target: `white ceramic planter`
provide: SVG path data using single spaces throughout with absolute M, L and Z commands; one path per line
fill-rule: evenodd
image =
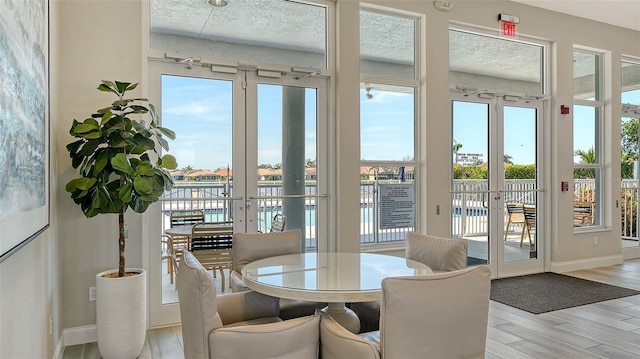
M 140 275 L 118 278 L 103 278 L 102 275 L 118 271 L 112 270 L 96 274 L 96 289 L 97 293 L 96 304 L 96 316 L 98 347 L 103 359 L 130 359 L 138 357 L 144 345 L 146 333 L 146 271 L 138 268 L 127 268 L 126 272 L 138 272 Z

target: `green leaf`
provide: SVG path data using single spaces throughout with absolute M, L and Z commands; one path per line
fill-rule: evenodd
M 74 133 L 77 134 L 81 134 L 88 133 L 88 132 L 96 130 L 98 127 L 91 124 L 83 123 L 81 123 L 79 124 L 73 128 Z
M 102 136 L 101 132 L 98 130 L 90 132 L 89 132 L 81 136 L 84 138 L 89 140 L 101 138 Z
M 109 164 L 109 157 L 110 155 L 108 151 L 100 151 L 96 157 L 94 171 L 94 173 L 98 173 L 102 171 L 106 166 L 108 162 Z
M 133 110 L 133 113 L 140 114 L 140 113 L 143 114 L 148 112 L 149 111 L 147 107 L 140 105 L 133 105 L 129 108 Z
M 95 140 L 91 140 L 87 142 L 86 142 L 82 148 L 79 153 L 84 156 L 89 156 L 93 154 L 101 143 L 102 141 Z
M 125 203 L 128 203 L 132 201 L 133 195 L 132 191 L 133 189 L 133 184 L 130 182 L 128 182 L 122 186 L 119 191 L 118 196 L 121 201 Z
M 160 167 L 172 170 L 176 169 L 178 166 L 177 162 L 175 157 L 169 154 L 167 154 L 163 156 L 162 155 Z
M 123 172 L 127 174 L 131 174 L 133 173 L 133 169 L 130 163 L 128 158 L 125 154 L 121 153 L 117 153 L 111 160 L 111 164 L 113 168 L 119 171 Z
M 154 176 L 155 172 L 154 168 L 151 164 L 143 162 L 140 163 L 140 164 L 136 166 L 134 171 L 134 175 L 139 176 L 137 175 L 148 176 Z
M 100 208 L 107 208 L 109 204 L 109 197 L 107 192 L 103 189 L 104 190 L 97 189 L 92 195 L 91 202 L 91 206 L 96 209 Z
M 82 156 L 73 156 L 72 159 L 72 167 L 74 168 L 78 168 L 82 163 L 84 159 L 84 157 Z
M 124 94 L 128 89 L 128 87 L 132 84 L 128 82 L 123 82 L 115 81 L 116 86 L 119 93 Z M 134 87 L 138 84 L 135 84 L 133 88 L 136 88 Z
M 162 132 L 162 134 L 172 140 L 174 140 L 176 136 L 174 131 L 171 130 L 163 127 L 159 127 L 158 125 L 157 129 Z
M 136 145 L 137 146 L 145 150 L 153 150 L 155 147 L 155 142 L 152 140 L 140 134 L 136 134 L 133 139 Z
M 138 85 L 138 83 L 133 83 L 135 84 L 132 84 L 125 89 L 128 91 L 135 89 Z
M 94 186 L 97 181 L 95 178 L 79 177 L 81 178 L 76 178 L 69 181 L 66 185 L 65 190 L 68 192 L 72 192 L 76 190 L 88 190 L 93 186 Z
M 157 137 L 157 140 L 158 142 L 165 151 L 169 151 L 169 147 L 168 143 L 165 139 L 161 137 Z
M 107 92 L 111 92 L 117 95 L 119 95 L 115 88 L 115 84 L 113 84 L 113 82 L 103 80 L 103 83 L 99 85 L 97 89 L 101 91 Z
M 101 126 L 105 124 L 112 116 L 113 114 L 111 110 L 112 109 L 107 109 L 102 115 L 100 124 Z
M 137 198 L 135 200 L 131 202 L 129 206 L 136 212 L 139 213 L 143 213 L 146 211 L 150 204 L 149 202 L 146 202 Z
M 67 144 L 66 148 L 72 157 L 74 153 L 76 153 L 82 144 L 85 143 L 85 140 L 81 139 L 80 140 Z
M 136 176 L 133 183 L 134 188 L 137 193 L 142 194 L 148 194 L 152 192 L 152 187 L 149 183 L 144 177 L 140 176 Z

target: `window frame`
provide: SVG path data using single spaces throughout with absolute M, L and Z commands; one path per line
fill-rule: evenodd
M 424 24 L 424 18 L 419 14 L 410 14 L 392 9 L 384 9 L 380 7 L 363 4 L 360 7 L 359 14 L 363 11 L 398 17 L 406 19 L 410 19 L 414 21 L 414 79 L 384 77 L 360 73 L 360 81 L 361 91 L 364 90 L 367 84 L 375 89 L 376 85 L 382 87 L 383 91 L 385 86 L 398 87 L 405 87 L 408 89 L 413 89 L 413 115 L 414 119 L 413 124 L 413 160 L 360 160 L 360 167 L 395 167 L 410 166 L 414 168 L 413 177 L 409 180 L 414 184 L 415 210 L 414 216 L 415 220 L 413 229 L 419 231 L 419 220 L 420 208 L 417 201 L 420 189 L 420 183 L 417 179 L 419 171 L 420 155 L 419 149 L 420 127 L 420 89 L 421 83 L 419 79 L 421 59 L 421 29 Z M 374 242 L 366 245 L 377 245 L 386 243 L 379 243 L 377 237 L 379 228 L 374 228 Z M 360 113 L 360 131 L 358 135 L 361 139 L 362 129 L 362 118 Z M 398 242 L 403 243 L 404 239 L 391 242 L 394 243 Z M 360 236 L 364 234 L 361 231 Z
M 573 167 L 574 199 L 576 194 L 576 180 L 575 171 L 580 169 L 593 170 L 595 174 L 594 177 L 594 188 L 595 194 L 593 197 L 592 224 L 576 226 L 574 221 L 573 232 L 581 232 L 604 228 L 603 208 L 604 200 L 604 194 L 603 179 L 605 175 L 605 138 L 604 133 L 606 126 L 605 107 L 605 103 L 602 99 L 604 96 L 604 69 L 605 53 L 600 51 L 592 50 L 574 46 L 573 49 L 573 54 L 578 53 L 592 55 L 595 57 L 596 62 L 594 70 L 595 81 L 594 94 L 594 99 L 585 99 L 584 96 L 577 96 L 573 93 L 573 129 L 572 137 L 574 141 L 573 150 L 574 158 L 576 154 L 575 141 L 576 131 L 576 107 L 588 107 L 594 109 L 595 132 L 594 137 L 594 151 L 595 163 L 579 163 L 573 160 Z M 571 77 L 574 81 L 575 71 Z

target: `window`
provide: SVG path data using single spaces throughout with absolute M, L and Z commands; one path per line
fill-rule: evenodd
M 598 226 L 602 225 L 601 206 L 602 202 L 603 154 L 602 132 L 604 127 L 602 92 L 602 54 L 582 50 L 574 49 L 573 62 L 573 89 L 574 95 L 573 118 L 574 185 L 573 216 L 574 227 L 578 228 Z
M 214 7 L 208 4 L 206 0 L 194 1 L 162 1 L 150 0 L 150 46 L 152 50 L 176 52 L 190 56 L 203 56 L 267 64 L 278 64 L 317 69 L 327 69 L 327 8 L 322 6 L 283 0 L 262 1 L 248 0 L 234 0 L 224 7 Z M 182 16 L 173 16 L 177 14 L 188 14 L 188 21 Z M 209 60 L 194 57 L 194 60 L 205 62 Z
M 621 119 L 621 177 L 622 181 L 621 200 L 621 235 L 623 247 L 638 247 L 640 236 L 637 225 L 638 211 L 638 195 L 640 179 L 639 154 L 640 150 L 638 146 L 640 113 L 640 61 L 621 61 L 621 76 L 622 80 L 621 99 L 622 114 Z
M 514 41 L 481 34 L 451 29 L 449 33 L 449 86 L 453 88 L 457 87 L 481 89 L 495 89 L 526 94 L 540 94 L 545 93 L 543 78 L 544 70 L 544 48 L 541 44 L 519 41 Z
M 416 97 L 418 84 L 417 77 L 417 18 L 366 9 L 360 9 L 360 49 L 361 79 L 360 102 L 361 208 L 361 244 L 389 243 L 405 240 L 407 232 L 415 229 L 415 186 L 416 160 L 415 156 L 416 132 Z M 390 211 L 389 201 L 402 204 L 402 210 Z M 374 36 L 380 29 L 385 29 L 385 37 Z

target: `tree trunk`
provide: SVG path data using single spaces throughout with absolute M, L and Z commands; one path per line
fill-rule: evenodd
M 125 273 L 125 235 L 124 214 L 125 208 L 119 210 L 119 266 L 118 277 L 124 277 Z

